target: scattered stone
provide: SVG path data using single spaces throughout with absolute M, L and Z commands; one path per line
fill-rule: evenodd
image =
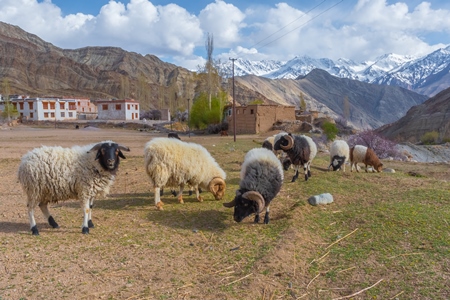
M 308 199 L 308 201 L 311 205 L 315 206 L 321 204 L 328 204 L 333 202 L 333 196 L 329 193 L 324 193 L 322 194 L 313 196 Z

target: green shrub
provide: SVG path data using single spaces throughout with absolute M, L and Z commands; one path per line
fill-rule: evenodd
M 423 136 L 422 134 L 421 141 L 422 143 L 427 145 L 436 144 L 439 136 L 438 132 L 434 131 L 430 131 L 432 132 L 426 132 Z
M 208 96 L 206 93 L 201 93 L 194 101 L 190 114 L 190 122 L 189 126 L 194 128 L 201 129 L 205 129 L 211 124 L 220 124 L 222 121 L 223 113 L 223 109 L 225 105 L 225 96 L 222 92 L 217 96 L 211 97 L 211 109 L 209 109 L 209 105 Z
M 338 131 L 336 124 L 329 122 L 324 122 L 322 126 L 322 128 L 328 140 L 332 141 L 336 138 Z

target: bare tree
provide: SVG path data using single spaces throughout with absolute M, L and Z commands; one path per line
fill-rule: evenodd
M 211 101 L 213 86 L 213 76 L 214 68 L 212 55 L 214 47 L 214 42 L 213 35 L 209 33 L 208 32 L 207 39 L 205 45 L 207 53 L 206 69 L 207 79 L 207 88 L 208 98 L 209 108 L 211 111 Z

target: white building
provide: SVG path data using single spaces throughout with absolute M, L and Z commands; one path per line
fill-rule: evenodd
M 77 118 L 77 103 L 75 99 L 45 98 L 25 98 L 20 97 L 11 99 L 11 102 L 16 108 L 19 113 L 20 118 L 36 121 L 76 120 Z
M 100 100 L 96 101 L 98 114 L 98 119 L 105 120 L 139 120 L 140 116 L 139 112 L 140 108 L 139 107 L 139 103 L 132 99 L 122 99 L 120 100 Z

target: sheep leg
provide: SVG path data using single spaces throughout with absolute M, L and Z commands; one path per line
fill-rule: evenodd
M 266 213 L 264 217 L 264 224 L 268 224 L 269 222 L 269 212 L 270 210 L 268 205 L 266 208 Z
M 157 187 L 155 187 L 155 193 L 154 191 L 155 199 L 155 205 L 158 211 L 159 210 L 163 210 L 163 207 L 162 207 L 164 203 L 160 200 L 160 192 L 161 188 Z
M 163 196 L 164 189 L 162 187 L 159 192 L 159 195 L 162 196 Z
M 189 196 L 192 196 L 193 192 L 193 187 L 191 186 L 189 190 Z
M 310 162 L 308 162 L 307 165 L 307 173 L 308 177 L 309 177 L 313 176 L 311 174 L 310 166 Z
M 202 192 L 200 188 L 197 187 L 195 188 L 197 200 L 200 202 L 203 202 L 203 198 L 198 194 Z
M 92 221 L 92 215 L 93 203 L 94 199 L 91 199 L 90 202 L 90 208 L 88 218 L 88 228 L 94 228 L 95 226 Z
M 177 195 L 177 193 L 175 189 L 173 189 L 172 191 L 171 189 L 171 193 L 175 198 Z
M 259 223 L 260 217 L 258 213 L 255 215 L 254 222 L 255 223 Z
M 296 166 L 294 167 L 295 175 L 293 177 L 291 182 L 295 182 L 297 179 L 299 175 L 298 166 Z
M 307 181 L 309 177 L 308 175 L 311 173 L 309 172 L 307 164 L 304 164 L 303 168 L 305 177 L 305 181 Z
M 28 204 L 28 212 L 30 224 L 30 228 L 31 228 L 32 235 L 39 235 L 39 232 L 37 228 L 36 222 L 34 216 L 34 207 L 32 205 Z
M 90 212 L 90 200 L 84 200 L 82 204 L 83 214 L 82 233 L 83 234 L 89 234 L 89 228 L 88 224 Z
M 52 226 L 52 228 L 59 228 L 59 226 L 51 215 L 48 209 L 48 207 L 47 203 L 40 203 L 39 206 L 46 219 L 47 219 L 50 226 Z
M 177 196 L 179 203 L 183 204 L 184 203 L 182 195 L 184 188 L 184 184 L 181 184 L 179 188 L 179 191 Z

